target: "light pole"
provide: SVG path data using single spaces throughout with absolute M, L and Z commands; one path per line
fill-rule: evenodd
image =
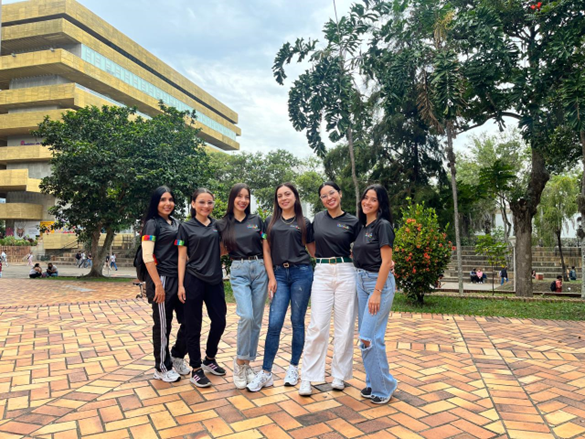
M 581 279 L 582 284 L 581 291 L 581 298 L 585 300 L 585 283 L 584 279 L 585 265 L 585 253 L 584 249 L 585 245 L 585 232 L 582 226 L 582 218 L 578 216 L 577 220 L 578 224 L 577 235 L 579 241 L 579 245 L 581 253 L 581 270 L 582 274 Z
M 515 251 L 516 237 L 514 236 L 510 236 L 509 239 L 510 244 L 512 245 L 513 251 L 513 262 L 514 280 L 514 293 L 516 293 L 516 262 Z

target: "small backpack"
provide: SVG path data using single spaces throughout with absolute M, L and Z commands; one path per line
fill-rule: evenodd
M 556 292 L 556 281 L 553 281 L 550 286 L 551 293 L 552 292 Z
M 145 282 L 148 275 L 148 271 L 147 270 L 146 265 L 143 260 L 142 246 L 141 245 L 142 241 L 141 240 L 137 250 L 133 261 L 133 265 L 136 270 L 137 279 L 141 282 Z M 155 236 L 159 236 L 160 228 L 157 219 L 155 217 Z

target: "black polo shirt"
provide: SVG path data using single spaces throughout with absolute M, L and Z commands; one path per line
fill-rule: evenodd
M 185 246 L 187 249 L 188 259 L 186 269 L 192 274 L 203 281 L 213 285 L 221 283 L 223 278 L 220 256 L 220 236 L 216 227 L 217 223 L 213 218 L 208 226 L 204 225 L 196 219 L 193 218 L 179 225 L 176 246 Z
M 253 257 L 257 257 L 262 258 L 263 254 L 263 249 L 262 245 L 265 234 L 265 222 L 256 214 L 249 214 L 241 222 L 234 218 L 233 227 L 233 231 L 236 243 L 236 249 L 229 252 L 229 256 L 234 259 L 239 259 Z M 227 223 L 227 219 L 223 219 L 218 222 L 217 228 L 220 231 L 220 235 L 224 233 Z
M 176 239 L 179 225 L 178 221 L 171 217 L 171 223 L 170 224 L 162 218 L 158 216 L 148 220 L 144 226 L 143 231 L 142 241 L 153 241 L 155 245 L 154 248 L 154 257 L 158 274 L 162 276 L 177 277 L 178 257 L 177 249 L 174 244 Z
M 295 217 L 292 221 L 288 220 L 286 222 L 281 219 L 277 220 L 270 231 L 270 246 L 273 265 L 281 265 L 284 263 L 289 263 L 295 265 L 310 264 L 310 256 L 302 242 L 302 235 L 301 228 L 299 227 Z M 306 244 L 314 242 L 312 225 L 309 219 L 304 217 L 306 228 Z M 267 228 L 271 221 L 271 216 L 266 219 Z
M 316 249 L 315 254 L 316 258 L 350 257 L 351 251 L 351 243 L 355 241 L 361 227 L 358 218 L 348 213 L 344 213 L 336 218 L 332 218 L 327 210 L 316 213 L 313 223 L 313 232 Z
M 361 228 L 353 246 L 353 253 L 354 267 L 373 272 L 378 272 L 382 263 L 380 248 L 384 246 L 388 246 L 393 247 L 394 237 L 394 232 L 391 224 L 386 219 L 378 218 L 369 225 Z

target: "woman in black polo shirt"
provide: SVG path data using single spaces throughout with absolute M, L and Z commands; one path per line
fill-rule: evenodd
M 230 281 L 237 306 L 236 312 L 239 317 L 237 336 L 237 349 L 233 367 L 233 377 L 234 383 L 238 389 L 244 389 L 256 376 L 249 365 L 256 357 L 259 337 L 268 289 L 268 279 L 264 265 L 263 242 L 265 238 L 265 228 L 264 221 L 257 215 L 250 213 L 250 189 L 246 184 L 238 183 L 232 187 L 229 195 L 227 211 L 224 217 L 218 224 L 223 244 L 231 259 Z
M 397 381 L 390 373 L 385 347 L 385 333 L 395 291 L 395 281 L 393 271 L 392 251 L 394 236 L 391 213 L 387 191 L 381 185 L 375 184 L 366 188 L 360 202 L 358 216 L 362 227 L 353 246 L 353 258 L 356 269 L 356 279 L 358 295 L 358 314 L 360 346 L 366 375 L 366 387 L 361 392 L 361 396 L 369 399 L 376 404 L 385 404 L 390 400 L 397 386 Z
M 325 365 L 329 340 L 329 333 L 332 309 L 334 313 L 334 334 L 333 357 L 331 364 L 332 385 L 333 389 L 344 390 L 344 380 L 352 379 L 353 340 L 357 307 L 355 271 L 351 257 L 351 247 L 360 229 L 359 221 L 356 217 L 343 211 L 341 207 L 342 192 L 335 182 L 326 182 L 319 187 L 319 195 L 326 210 L 316 213 L 313 223 L 316 265 L 311 300 L 311 320 L 306 335 L 306 343 L 303 355 L 302 381 L 298 391 L 301 396 L 308 396 L 312 393 L 311 382 L 325 382 Z
M 290 183 L 283 183 L 276 188 L 273 215 L 267 218 L 267 239 L 264 243 L 265 265 L 269 280 L 268 291 L 271 299 L 268 329 L 265 344 L 263 367 L 254 380 L 247 386 L 248 390 L 255 392 L 273 385 L 272 368 L 274 359 L 278 350 L 280 335 L 289 303 L 291 304 L 291 321 L 293 330 L 291 359 L 284 381 L 285 386 L 295 386 L 299 380 L 298 365 L 304 347 L 304 323 L 306 311 L 311 292 L 313 273 L 308 252 L 306 246 L 312 246 L 313 240 L 312 226 L 309 220 L 303 216 L 299 195 L 295 187 Z
M 179 380 L 181 375 L 188 375 L 190 370 L 183 360 L 186 354 L 186 342 L 183 316 L 184 306 L 178 299 L 177 290 L 177 253 L 175 243 L 179 223 L 172 217 L 175 207 L 175 197 L 172 191 L 166 186 L 160 186 L 152 194 L 148 210 L 144 218 L 141 241 L 143 260 L 148 272 L 146 280 L 146 294 L 153 311 L 153 342 L 155 362 L 155 369 L 154 378 L 168 382 L 174 382 Z M 175 344 L 169 354 L 169 339 L 174 310 L 180 325 Z
M 190 381 L 198 387 L 207 387 L 212 384 L 203 372 L 208 372 L 217 375 L 225 375 L 225 370 L 217 364 L 215 359 L 218 349 L 218 345 L 226 325 L 226 306 L 220 255 L 220 239 L 215 220 L 210 215 L 214 207 L 214 196 L 208 189 L 198 188 L 192 196 L 190 220 L 180 224 L 176 243 L 178 247 L 178 260 L 179 298 L 185 305 L 185 313 L 187 332 L 187 348 L 193 373 Z M 202 362 L 200 345 L 203 301 L 211 321 L 206 350 L 206 357 Z

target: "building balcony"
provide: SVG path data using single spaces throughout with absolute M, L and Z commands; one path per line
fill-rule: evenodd
M 8 170 L 0 170 L 0 193 L 20 191 L 33 192 L 40 193 L 39 185 L 41 180 L 37 179 L 29 178 L 28 173 L 28 169 L 16 169 Z
M 38 144 L 36 145 L 25 145 L 6 147 L 0 147 L 0 164 L 17 163 L 26 162 L 24 163 L 35 162 L 46 162 L 50 160 L 52 155 L 48 147 Z
M 60 120 L 63 112 L 68 110 L 43 110 L 39 111 L 35 111 L 4 114 L 0 114 L 0 136 L 4 137 L 14 135 L 29 135 L 32 130 L 36 130 L 39 124 L 44 120 L 45 116 L 49 116 L 52 120 Z
M 24 203 L 2 203 L 0 206 L 0 219 L 9 220 L 43 220 L 43 206 L 41 205 Z

